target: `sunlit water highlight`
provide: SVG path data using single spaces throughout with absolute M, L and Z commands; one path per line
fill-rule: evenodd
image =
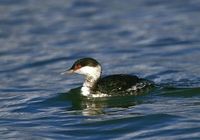
M 67 0 L 61 0 L 57 1 L 51 0 L 36 1 L 32 0 L 0 0 L 0 7 L 0 127 L 0 139 L 89 139 L 153 139 L 200 139 L 200 133 L 200 48 L 200 20 L 199 16 L 200 10 L 200 2 L 196 0 L 169 1 L 165 0 L 126 0 L 122 1 L 90 0 L 83 1 Z M 59 74 L 70 66 L 75 60 L 84 56 L 97 58 L 103 66 L 103 75 L 122 73 L 134 74 L 153 81 L 160 86 L 148 94 L 137 97 L 132 96 L 96 99 L 84 99 L 79 94 L 79 89 L 84 79 L 80 76 L 64 76 Z

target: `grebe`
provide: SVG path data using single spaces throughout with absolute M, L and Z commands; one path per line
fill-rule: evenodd
M 149 88 L 153 86 L 153 82 L 143 79 L 133 75 L 123 74 L 118 74 L 107 76 L 102 78 L 101 75 L 102 69 L 100 63 L 96 60 L 92 58 L 83 58 L 76 61 L 75 62 L 70 69 L 64 72 L 63 74 L 66 73 L 77 73 L 85 76 L 85 80 L 81 88 L 81 93 L 83 96 L 90 97 L 103 97 L 118 96 L 133 95 L 137 95 L 142 92 L 141 91 Z

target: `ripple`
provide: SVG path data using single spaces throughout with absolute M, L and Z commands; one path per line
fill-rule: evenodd
M 34 67 L 40 67 L 45 65 L 49 65 L 50 64 L 55 63 L 62 60 L 62 61 L 68 59 L 68 57 L 59 57 L 61 58 L 57 58 L 45 60 L 32 63 L 27 64 L 14 68 L 5 70 L 1 70 L 0 73 L 5 73 L 9 72 L 22 70 L 25 69 L 30 69 Z
M 0 0 L 0 8 L 1 16 L 0 23 L 0 66 L 0 139 L 118 139 L 199 139 L 199 101 L 200 85 L 199 48 L 200 42 L 199 38 L 200 34 L 199 23 L 199 2 L 195 0 L 185 1 L 187 0 L 170 2 L 161 0 L 149 1 L 145 0 L 135 1 L 127 0 L 123 1 L 88 0 L 84 1 L 66 0 L 55 1 L 51 0 L 47 1 L 39 1 L 29 0 L 29 2 L 22 0 Z M 80 87 L 83 81 L 82 76 L 61 76 L 60 73 L 66 68 L 71 66 L 74 61 L 81 57 L 87 57 L 97 58 L 101 63 L 103 67 L 103 75 L 122 73 L 134 74 L 148 79 L 153 81 L 160 86 L 148 95 L 137 97 L 125 97 L 106 99 L 86 100 L 80 96 Z

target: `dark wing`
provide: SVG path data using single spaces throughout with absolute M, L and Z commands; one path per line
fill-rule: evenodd
M 138 83 L 139 79 L 137 76 L 127 75 L 121 74 L 117 74 L 119 75 L 115 75 L 107 76 L 103 78 L 102 78 L 98 81 L 97 82 L 95 89 L 95 90 L 100 92 L 102 93 L 109 94 L 109 93 L 111 94 L 115 92 L 118 92 L 126 90 L 129 88 L 130 88 Z

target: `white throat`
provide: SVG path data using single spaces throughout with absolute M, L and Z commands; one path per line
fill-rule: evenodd
M 85 80 L 81 89 L 81 93 L 83 96 L 87 96 L 91 94 L 92 91 L 91 91 L 94 85 L 99 78 L 100 78 L 101 74 L 101 66 L 99 65 L 95 67 L 87 66 L 83 67 L 75 71 L 75 73 L 78 73 L 86 76 L 85 79 Z

